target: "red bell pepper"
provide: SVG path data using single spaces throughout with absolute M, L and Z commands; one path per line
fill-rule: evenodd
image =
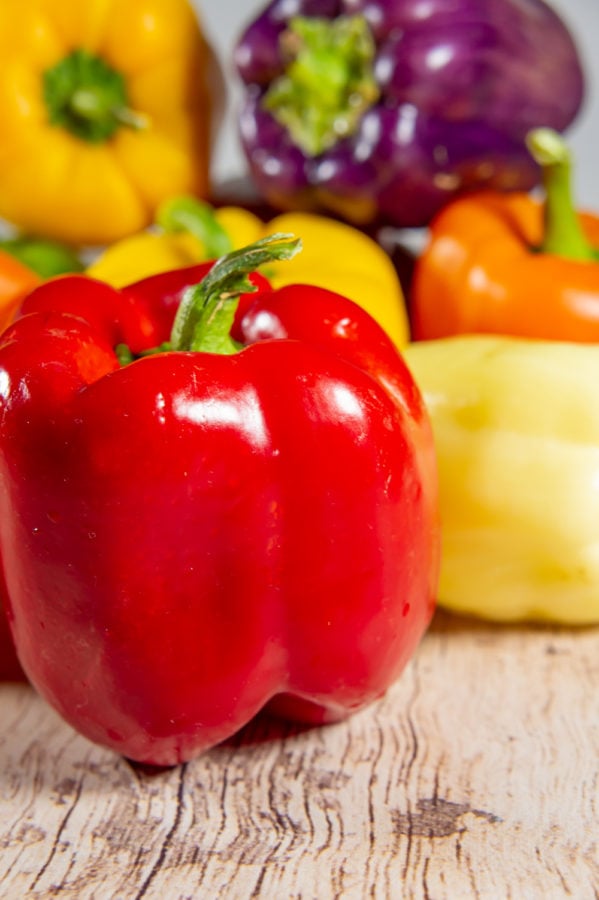
M 417 387 L 393 344 L 373 319 L 345 297 L 311 286 L 290 286 L 274 291 L 253 274 L 254 294 L 246 274 L 268 259 L 292 254 L 292 244 L 278 236 L 223 258 L 177 305 L 189 272 L 158 276 L 120 292 L 81 276 L 67 276 L 36 289 L 0 342 L 0 535 L 15 642 L 23 665 L 34 686 L 81 734 L 130 758 L 163 766 L 186 760 L 237 731 L 264 706 L 293 719 L 318 722 L 337 720 L 377 699 L 404 668 L 431 618 L 437 582 L 439 547 L 435 461 L 429 422 Z

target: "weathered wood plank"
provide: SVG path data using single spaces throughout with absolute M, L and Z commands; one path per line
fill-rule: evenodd
M 550 898 L 599 896 L 599 712 L 599 628 L 577 631 L 538 627 L 499 627 L 440 614 L 403 677 L 382 701 L 343 724 L 312 730 L 258 718 L 238 736 L 184 767 L 156 773 L 144 771 L 75 735 L 26 685 L 0 685 L 0 898 L 132 899 L 137 898 L 351 898 Z

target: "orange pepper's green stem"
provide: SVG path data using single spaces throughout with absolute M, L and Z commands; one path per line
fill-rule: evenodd
M 199 284 L 187 290 L 177 312 L 170 337 L 170 345 L 173 350 L 188 350 L 214 353 L 231 354 L 239 350 L 240 346 L 230 335 L 240 294 L 256 290 L 247 276 L 265 263 L 292 258 L 301 248 L 301 240 L 292 235 L 277 233 L 266 237 L 250 245 L 230 253 L 219 259 Z
M 540 128 L 532 131 L 527 135 L 527 145 L 535 161 L 541 166 L 543 184 L 545 192 L 544 223 L 544 239 L 540 248 L 541 252 L 575 260 L 597 262 L 598 253 L 590 244 L 584 234 L 572 199 L 572 163 L 570 151 L 562 137 L 554 130 L 547 128 Z

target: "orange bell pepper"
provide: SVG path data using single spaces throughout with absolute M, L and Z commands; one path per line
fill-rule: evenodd
M 43 281 L 40 276 L 10 253 L 0 249 L 0 332 L 4 329 L 12 320 L 21 301 L 25 295 Z
M 544 201 L 522 193 L 506 194 L 487 192 L 462 198 L 448 205 L 432 223 L 429 243 L 415 266 L 411 299 L 412 334 L 415 340 L 432 339 L 463 333 L 489 333 L 578 342 L 599 342 L 599 225 L 599 217 L 590 213 L 576 213 L 572 204 L 570 155 L 561 138 L 549 129 L 539 129 L 529 135 L 528 146 L 542 168 L 545 193 Z

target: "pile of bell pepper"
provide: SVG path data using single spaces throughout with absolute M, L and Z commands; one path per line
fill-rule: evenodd
M 222 76 L 194 8 L 184 0 L 127 0 L 114 18 L 105 5 L 8 0 L 0 10 L 0 96 L 4 103 L 0 213 L 18 232 L 0 247 L 0 589 L 7 617 L 0 616 L 0 678 L 24 676 L 79 733 L 133 760 L 164 766 L 187 760 L 236 732 L 260 710 L 310 723 L 335 722 L 379 698 L 405 668 L 428 627 L 437 601 L 451 609 L 501 620 L 542 619 L 571 623 L 599 622 L 599 569 L 593 500 L 599 473 L 599 410 L 592 390 L 599 374 L 599 221 L 572 208 L 569 154 L 558 133 L 574 119 L 583 97 L 583 74 L 575 45 L 563 23 L 543 0 L 507 0 L 487 8 L 468 0 L 430 4 L 425 16 L 417 0 L 331 0 L 270 3 L 239 39 L 234 58 L 246 91 L 240 118 L 241 143 L 269 215 L 214 202 L 209 176 L 210 142 L 222 103 Z M 430 227 L 430 239 L 416 266 L 408 297 L 373 225 L 382 222 Z M 542 180 L 544 200 L 528 192 Z

